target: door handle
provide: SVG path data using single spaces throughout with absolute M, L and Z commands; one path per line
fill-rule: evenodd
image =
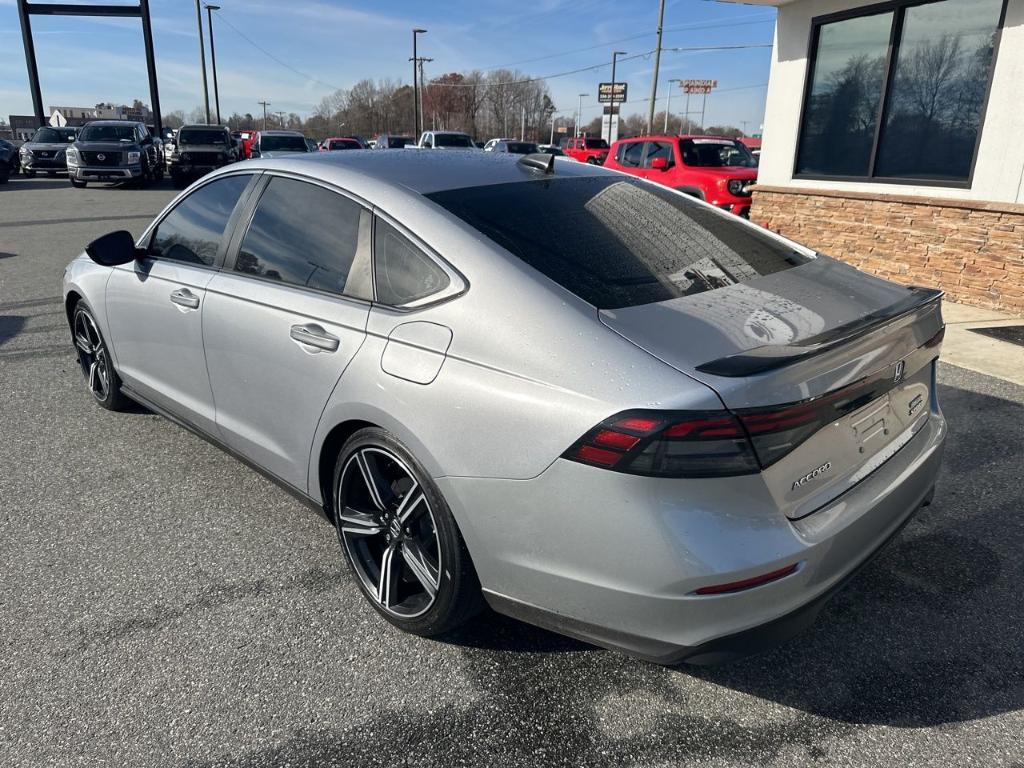
M 319 325 L 313 324 L 305 325 L 292 325 L 290 329 L 290 337 L 301 344 L 311 346 L 329 352 L 338 351 L 341 339 L 329 333 Z
M 186 288 L 182 288 L 174 291 L 170 294 L 170 301 L 175 304 L 190 309 L 198 309 L 200 302 L 199 297 L 193 294 Z

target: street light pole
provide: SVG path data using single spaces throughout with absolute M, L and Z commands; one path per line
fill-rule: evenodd
M 612 136 L 612 122 L 615 115 L 615 98 L 616 76 L 616 69 L 617 57 L 621 55 L 625 55 L 625 52 L 619 51 L 614 51 L 612 60 L 611 81 L 611 95 L 608 126 L 608 142 L 610 144 L 614 140 Z
M 267 101 L 259 101 L 258 104 L 262 105 L 263 109 L 263 131 L 267 131 L 267 108 L 271 103 Z
M 577 113 L 576 128 L 576 138 L 580 137 L 582 130 L 582 99 L 585 97 L 589 97 L 589 94 L 583 93 L 578 94 L 579 102 Z
M 413 66 L 414 104 L 414 126 L 415 140 L 418 141 L 422 131 L 421 115 L 419 72 L 421 68 L 421 64 L 418 58 L 417 49 L 417 38 L 418 34 L 426 33 L 428 30 L 416 28 L 412 30 L 413 36 L 413 55 L 411 59 Z
M 199 41 L 203 90 L 206 119 L 206 123 L 210 124 L 210 110 L 206 68 L 205 61 L 205 53 L 204 38 L 201 15 L 200 0 L 195 0 Z
M 668 79 L 668 86 L 667 103 L 664 123 L 664 133 L 668 135 L 671 108 L 672 84 L 680 82 L 680 79 Z
M 663 23 L 665 7 L 665 0 L 660 0 L 659 9 L 659 16 L 657 30 L 657 42 L 656 46 L 649 106 L 647 126 L 647 132 L 650 136 L 653 132 L 653 124 L 655 112 L 656 97 L 660 66 L 660 59 L 662 46 Z
M 216 10 L 220 10 L 220 6 L 207 4 L 205 7 L 208 13 L 208 24 L 210 40 L 211 62 L 213 77 L 213 81 L 217 124 L 221 125 L 221 117 L 219 109 L 219 94 L 215 54 L 214 35 L 212 17 L 212 12 Z

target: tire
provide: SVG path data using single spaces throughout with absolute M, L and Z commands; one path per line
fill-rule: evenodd
M 154 180 L 158 182 L 162 181 L 164 174 L 164 168 L 162 164 L 158 164 L 155 169 L 153 176 Z
M 0 171 L 0 184 L 6 184 L 9 179 L 9 172 Z
M 141 174 L 135 181 L 136 185 L 140 188 L 145 188 L 149 186 L 152 175 L 147 157 L 142 163 Z
M 361 591 L 373 608 L 398 629 L 421 636 L 435 636 L 454 630 L 481 610 L 483 603 L 479 582 L 458 527 L 439 489 L 406 447 L 390 433 L 374 426 L 357 431 L 343 446 L 336 462 L 332 483 L 334 515 L 339 542 Z M 386 561 L 388 578 L 381 578 Z
M 36 173 L 34 170 L 24 170 L 23 173 L 24 174 L 26 178 L 30 178 L 30 179 L 35 177 Z
M 84 301 L 79 300 L 73 309 L 71 329 L 73 345 L 89 391 L 100 406 L 108 410 L 119 411 L 126 409 L 131 402 L 121 391 L 121 382 L 114 368 L 110 354 L 93 315 Z
M 71 185 L 75 188 L 87 188 L 88 181 L 80 180 L 70 177 L 70 181 Z

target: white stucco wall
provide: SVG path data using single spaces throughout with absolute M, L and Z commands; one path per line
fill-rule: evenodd
M 767 99 L 759 182 L 766 185 L 914 195 L 1011 203 L 1024 203 L 1024 0 L 1009 0 L 996 60 L 994 75 L 971 189 L 865 182 L 819 181 L 792 178 L 806 76 L 811 23 L 813 17 L 873 4 L 862 0 L 795 0 L 779 7 Z

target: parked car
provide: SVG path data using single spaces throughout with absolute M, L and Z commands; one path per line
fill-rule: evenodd
M 30 140 L 22 144 L 19 152 L 21 169 L 25 176 L 30 178 L 35 176 L 37 172 L 44 172 L 49 176 L 55 176 L 58 172 L 62 173 L 67 172 L 66 150 L 75 140 L 77 133 L 76 128 L 43 126 L 36 131 Z
M 409 145 L 415 143 L 415 139 L 410 136 L 388 134 L 385 133 L 378 136 L 373 147 L 375 149 L 402 149 Z
M 213 170 L 233 162 L 237 159 L 229 130 L 224 126 L 200 124 L 184 125 L 177 132 L 176 142 L 168 146 L 166 161 L 167 172 L 176 186 L 183 186 L 189 181 Z
M 717 207 L 744 217 L 749 217 L 751 190 L 757 179 L 757 162 L 741 142 L 723 137 L 693 136 L 649 136 L 620 140 L 615 143 L 605 163 L 607 167 L 644 178 L 704 200 Z
M 523 155 L 536 153 L 540 151 L 536 143 L 507 139 L 500 139 L 488 143 L 484 151 Z
M 416 146 L 425 149 L 476 149 L 476 146 L 468 134 L 456 131 L 424 131 L 421 136 Z
M 276 157 L 296 153 L 308 153 L 310 150 L 303 135 L 296 131 L 278 130 L 258 131 L 251 142 L 250 157 Z
M 19 168 L 19 152 L 17 146 L 6 140 L 0 139 L 0 184 L 6 183 L 11 175 L 17 174 Z
M 240 149 L 239 154 L 239 159 L 249 159 L 251 156 L 251 147 L 256 131 L 241 131 L 233 132 L 232 135 L 235 139 Z
M 609 146 L 605 140 L 600 138 L 593 138 L 582 137 L 562 139 L 566 145 L 560 147 L 565 155 L 578 161 L 596 165 L 603 165 L 609 151 Z
M 319 151 L 333 151 L 355 149 L 363 149 L 363 146 L 357 139 L 348 137 L 332 137 L 323 140 L 319 146 Z
M 162 178 L 165 171 L 152 137 L 142 123 L 133 121 L 99 120 L 87 123 L 80 131 L 73 145 L 67 149 L 66 154 L 69 177 L 72 186 L 80 188 L 86 187 L 89 181 L 135 181 L 143 185 Z
M 380 616 L 406 631 L 428 636 L 454 629 L 487 602 L 502 613 L 659 662 L 724 660 L 781 640 L 809 624 L 828 598 L 932 497 L 947 433 L 934 382 L 943 328 L 939 292 L 889 283 L 665 187 L 582 163 L 541 163 L 535 158 L 452 151 L 441 174 L 430 152 L 302 154 L 221 168 L 178 196 L 137 238 L 122 230 L 93 241 L 64 271 L 64 305 L 87 392 L 100 407 L 117 410 L 135 399 L 251 463 L 334 521 L 351 576 Z
M 556 156 L 565 156 L 565 153 L 560 149 L 558 145 L 550 144 L 541 144 L 537 146 L 539 152 Z

